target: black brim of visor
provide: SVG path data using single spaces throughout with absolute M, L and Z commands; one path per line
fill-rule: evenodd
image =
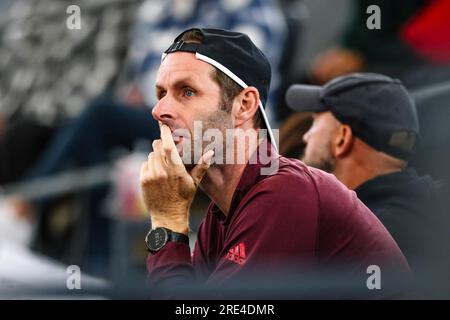
M 286 102 L 288 107 L 293 110 L 299 112 L 322 112 L 327 110 L 326 106 L 321 102 L 321 97 L 322 87 L 318 86 L 294 84 L 289 87 L 287 91 L 285 96 Z

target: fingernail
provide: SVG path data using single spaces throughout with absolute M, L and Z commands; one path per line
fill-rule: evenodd
M 211 160 L 214 155 L 214 151 L 213 150 L 209 150 L 205 155 L 204 160 L 205 158 L 205 162 L 209 165 Z

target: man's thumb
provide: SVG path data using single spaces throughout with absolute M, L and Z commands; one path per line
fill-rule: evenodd
M 213 150 L 210 150 L 204 154 L 201 158 L 199 162 L 191 171 L 191 175 L 194 180 L 196 187 L 200 183 L 203 177 L 210 165 L 214 152 Z

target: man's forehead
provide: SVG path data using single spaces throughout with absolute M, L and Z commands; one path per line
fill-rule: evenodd
M 315 121 L 319 121 L 319 120 L 324 123 L 328 126 L 337 126 L 341 124 L 341 123 L 330 110 L 327 110 L 325 111 L 313 113 L 313 117 Z
M 332 121 L 333 123 L 334 117 L 330 111 L 328 110 L 324 111 L 316 112 L 311 113 L 311 116 L 314 122 L 320 122 L 330 124 L 331 124 Z
M 213 69 L 213 67 L 209 64 L 196 58 L 193 53 L 183 52 L 177 52 L 168 54 L 162 62 L 158 70 L 158 74 L 157 78 L 165 77 L 165 76 L 178 74 L 176 75 L 188 74 L 191 76 L 199 78 L 210 75 Z

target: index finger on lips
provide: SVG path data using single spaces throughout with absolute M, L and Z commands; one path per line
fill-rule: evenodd
M 161 132 L 162 148 L 165 155 L 168 163 L 170 164 L 174 164 L 178 165 L 182 164 L 182 161 L 179 155 L 174 141 L 172 135 L 170 128 L 167 125 L 163 124 L 160 126 Z
M 167 164 L 166 161 L 166 157 L 162 153 L 161 148 L 161 144 L 162 144 L 161 140 L 158 139 L 153 142 L 152 147 L 153 145 L 153 151 L 154 155 L 152 164 L 155 170 L 155 174 L 162 176 L 166 175 L 165 174 L 165 168 Z

